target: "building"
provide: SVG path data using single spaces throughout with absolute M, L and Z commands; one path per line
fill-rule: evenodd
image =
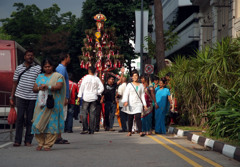
M 204 47 L 206 45 L 211 45 L 218 41 L 220 41 L 225 37 L 230 37 L 235 38 L 240 35 L 240 0 L 191 0 L 194 6 L 195 5 L 199 6 L 199 12 L 198 16 L 199 20 L 200 32 L 199 37 L 200 35 L 199 47 L 200 49 Z
M 201 50 L 204 46 L 209 45 L 211 46 L 218 41 L 221 41 L 224 37 L 229 37 L 233 38 L 240 37 L 240 0 L 162 0 L 163 12 L 163 23 L 164 31 L 168 29 L 171 24 L 175 27 L 173 31 L 177 33 L 179 38 L 178 44 L 174 45 L 172 49 L 165 51 L 165 58 L 172 60 L 178 55 L 191 56 L 195 54 L 195 50 L 199 49 Z M 148 23 L 153 25 L 153 32 L 149 34 L 154 41 L 156 39 L 155 34 L 155 19 L 153 14 L 153 16 Z M 155 60 L 143 56 L 143 64 L 155 64 Z M 151 6 L 152 12 L 154 14 L 154 5 Z
M 179 39 L 178 43 L 172 49 L 165 51 L 166 58 L 173 59 L 177 55 L 194 55 L 194 51 L 197 49 L 202 49 L 206 45 L 212 45 L 218 41 L 220 41 L 225 37 L 229 37 L 233 38 L 240 37 L 240 0 L 162 0 L 164 29 L 165 30 L 169 29 L 169 24 L 175 27 L 173 31 L 177 32 Z M 151 21 L 153 25 L 153 33 L 151 33 L 152 38 L 155 39 L 155 26 L 154 15 Z M 152 7 L 153 12 L 154 14 L 154 5 Z M 154 60 L 151 61 L 154 63 Z

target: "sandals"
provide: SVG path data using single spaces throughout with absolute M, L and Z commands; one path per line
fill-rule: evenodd
M 38 151 L 40 151 L 42 148 L 42 146 L 39 146 L 35 149 Z
M 14 147 L 18 147 L 22 145 L 18 143 L 14 143 L 13 145 Z
M 131 136 L 133 134 L 130 132 L 128 132 L 127 136 Z
M 69 141 L 64 139 L 60 138 L 62 139 L 57 139 L 55 142 L 55 144 L 71 144 L 68 142 Z
M 44 151 L 51 151 L 51 148 L 44 148 Z

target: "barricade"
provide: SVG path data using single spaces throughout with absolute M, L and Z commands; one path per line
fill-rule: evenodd
M 11 93 L 12 92 L 0 91 L 0 138 L 1 138 L 0 142 L 12 141 L 13 139 L 13 137 L 14 125 L 9 125 L 7 119 L 10 109 L 9 101 L 9 97 Z

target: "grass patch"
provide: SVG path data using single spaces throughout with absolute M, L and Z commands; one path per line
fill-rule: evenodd
M 171 127 L 174 127 L 182 130 L 189 131 L 201 131 L 204 129 L 202 127 L 192 126 L 181 126 L 175 125 L 171 125 Z

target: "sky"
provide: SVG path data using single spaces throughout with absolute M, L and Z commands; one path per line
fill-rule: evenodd
M 0 0 L 0 19 L 6 18 L 10 17 L 11 13 L 17 9 L 14 7 L 13 6 L 14 3 L 22 3 L 25 5 L 29 5 L 34 4 L 39 8 L 42 10 L 43 9 L 51 7 L 54 3 L 58 4 L 61 10 L 60 9 L 60 14 L 63 13 L 70 11 L 77 17 L 80 17 L 81 14 L 82 4 L 85 0 Z M 0 25 L 1 27 L 1 23 L 0 21 Z

